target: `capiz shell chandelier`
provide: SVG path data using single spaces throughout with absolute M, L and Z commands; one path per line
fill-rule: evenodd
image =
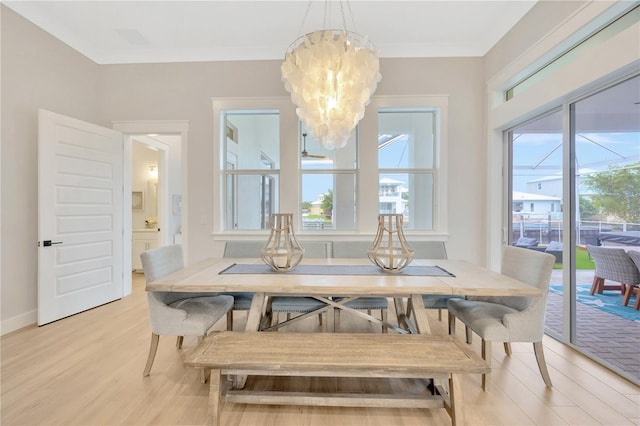
M 365 109 L 381 78 L 378 52 L 367 38 L 345 30 L 318 30 L 300 37 L 290 46 L 286 53 L 284 62 L 281 67 L 282 78 L 293 102 L 297 107 L 296 111 L 298 116 L 309 128 L 318 142 L 326 149 L 341 148 L 346 144 L 353 130 L 364 115 Z

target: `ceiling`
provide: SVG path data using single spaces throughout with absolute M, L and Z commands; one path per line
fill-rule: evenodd
M 324 1 L 116 1 L 23 1 L 2 1 L 8 7 L 99 64 L 282 59 L 287 48 L 299 35 L 325 28 L 342 28 L 341 5 L 345 15 L 347 29 L 368 36 L 380 51 L 380 57 L 475 57 L 485 55 L 537 2 L 529 0 L 411 1 L 328 1 L 326 9 L 327 18 L 324 26 L 325 5 Z

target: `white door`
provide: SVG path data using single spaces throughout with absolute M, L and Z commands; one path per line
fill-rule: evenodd
M 120 132 L 40 109 L 38 120 L 38 304 L 38 324 L 42 325 L 120 298 L 123 293 L 123 138 Z

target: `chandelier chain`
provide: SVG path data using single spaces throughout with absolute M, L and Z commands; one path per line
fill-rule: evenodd
M 355 21 L 354 16 L 352 11 L 350 2 L 347 0 L 346 1 L 347 6 L 348 10 L 348 13 L 351 19 L 351 24 L 353 28 L 353 31 L 357 33 L 358 31 Z M 346 23 L 345 25 L 345 32 L 346 30 Z M 344 20 L 344 16 L 343 14 L 343 18 Z
M 298 34 L 299 37 L 303 35 L 304 34 L 303 31 L 304 26 L 308 17 L 312 2 L 312 0 L 309 0 L 305 12 L 302 22 L 299 29 Z

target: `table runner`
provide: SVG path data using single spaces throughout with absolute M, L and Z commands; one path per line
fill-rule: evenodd
M 219 272 L 219 274 L 264 274 L 273 273 L 305 275 L 387 275 L 394 276 L 398 275 L 413 276 L 431 276 L 454 277 L 456 276 L 439 266 L 408 266 L 399 273 L 389 273 L 383 271 L 375 265 L 298 265 L 292 271 L 278 272 L 273 271 L 270 267 L 265 264 L 234 264 Z

